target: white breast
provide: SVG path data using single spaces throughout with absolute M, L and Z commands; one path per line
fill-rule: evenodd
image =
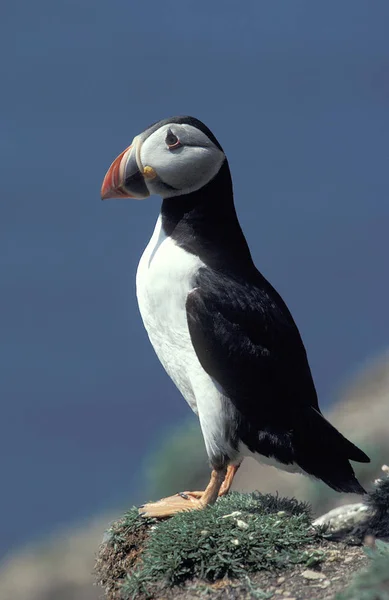
M 194 288 L 194 278 L 198 270 L 203 264 L 199 258 L 185 251 L 175 244 L 171 238 L 166 236 L 162 228 L 161 217 L 159 217 L 153 234 L 142 256 L 138 267 L 136 280 L 138 304 L 145 327 L 151 342 L 162 364 L 193 410 L 196 412 L 196 401 L 189 374 L 199 364 L 190 339 L 185 306 L 188 293 Z
M 192 344 L 187 323 L 186 302 L 188 294 L 195 286 L 195 274 L 204 264 L 198 257 L 180 248 L 170 237 L 166 236 L 162 228 L 161 217 L 159 217 L 153 234 L 143 254 L 138 267 L 136 280 L 138 304 L 144 324 L 152 345 L 163 366 L 194 412 L 198 414 L 209 456 L 226 450 L 224 419 L 222 407 L 223 394 L 220 388 L 204 370 L 200 364 Z

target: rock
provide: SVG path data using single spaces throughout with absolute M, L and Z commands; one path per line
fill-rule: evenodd
M 314 580 L 321 580 L 327 578 L 324 574 L 320 572 L 307 569 L 301 573 L 301 576 L 305 578 L 305 579 Z
M 320 526 L 327 525 L 332 533 L 344 530 L 351 530 L 356 526 L 369 519 L 371 515 L 369 507 L 362 503 L 355 503 L 341 506 L 332 510 L 318 518 L 313 523 L 314 526 Z
M 353 557 L 347 557 L 344 559 L 344 563 L 347 564 L 351 563 L 354 560 Z

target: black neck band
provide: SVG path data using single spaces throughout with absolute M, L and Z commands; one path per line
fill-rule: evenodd
M 186 195 L 164 199 L 161 207 L 162 225 L 165 233 L 173 239 L 176 243 L 187 251 L 198 256 L 208 266 L 219 269 L 230 268 L 239 263 L 239 268 L 253 268 L 250 252 L 238 221 L 234 205 L 232 183 L 227 159 L 225 160 L 217 175 L 205 186 L 199 190 Z

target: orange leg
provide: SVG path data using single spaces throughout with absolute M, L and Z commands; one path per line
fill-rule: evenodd
M 230 490 L 232 483 L 237 471 L 241 465 L 239 464 L 237 465 L 229 465 L 227 468 L 226 474 L 223 482 L 220 488 L 218 495 L 220 497 L 226 495 Z M 180 493 L 181 497 L 189 496 L 200 499 L 204 495 L 204 491 L 195 491 L 187 492 L 188 491 Z
M 228 465 L 227 470 L 225 478 L 219 491 L 219 497 L 227 494 L 229 491 L 236 473 L 240 466 L 240 464 L 236 465 Z
M 149 503 L 140 507 L 139 512 L 141 516 L 161 518 L 167 517 L 179 512 L 204 508 L 208 505 L 214 504 L 217 498 L 226 474 L 226 469 L 218 471 L 213 470 L 211 474 L 211 479 L 204 492 L 187 492 L 166 498 L 154 503 Z

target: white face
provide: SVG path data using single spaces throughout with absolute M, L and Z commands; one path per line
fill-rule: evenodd
M 142 173 L 149 166 L 157 176 L 144 180 L 151 194 L 156 194 L 165 197 L 177 196 L 193 192 L 201 188 L 214 178 L 225 159 L 224 153 L 200 130 L 188 124 L 180 124 L 171 123 L 162 126 L 151 134 L 142 144 L 140 135 L 138 143 L 140 148 L 137 154 L 138 167 Z

